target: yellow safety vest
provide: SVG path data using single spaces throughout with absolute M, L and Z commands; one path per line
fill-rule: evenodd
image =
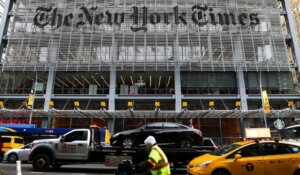
M 161 149 L 161 148 L 156 145 L 154 145 L 151 149 L 148 160 L 148 162 L 152 164 L 153 166 L 150 170 L 151 174 L 154 175 L 170 175 L 171 173 L 170 168 L 167 157 Z

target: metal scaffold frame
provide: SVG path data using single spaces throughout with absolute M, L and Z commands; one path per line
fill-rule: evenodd
M 295 67 L 295 63 L 288 61 L 286 51 L 285 39 L 280 26 L 278 3 L 272 0 L 242 0 L 220 0 L 211 2 L 192 0 L 179 0 L 174 3 L 170 0 L 138 1 L 111 1 L 95 0 L 91 1 L 73 0 L 44 1 L 38 0 L 18 0 L 13 10 L 14 14 L 11 32 L 8 38 L 8 45 L 5 59 L 3 63 L 3 70 L 30 71 L 34 70 L 47 71 L 52 63 L 50 59 L 50 53 L 54 42 L 57 46 L 57 54 L 54 61 L 56 71 L 108 70 L 113 62 L 119 70 L 164 70 L 172 69 L 178 62 L 181 70 L 198 71 L 235 71 L 239 66 L 247 71 L 253 71 L 266 70 L 285 71 L 292 67 Z M 196 7 L 207 9 L 208 24 L 198 25 L 193 18 Z M 228 25 L 222 21 L 218 14 L 234 14 Z M 177 52 L 173 52 L 173 44 L 177 36 L 179 45 Z M 254 17 L 256 13 L 259 21 L 258 25 L 250 24 L 255 22 Z M 235 47 L 237 41 L 242 48 L 237 51 Z M 112 59 L 113 52 L 118 52 L 116 60 Z M 133 19 L 135 11 L 138 19 Z M 176 23 L 176 30 L 172 27 L 174 22 Z M 177 12 L 179 17 L 174 21 Z M 142 19 L 146 12 L 147 18 Z M 113 41 L 119 43 L 114 46 Z M 212 10 L 208 14 L 208 8 Z M 174 53 L 178 53 L 175 58 Z

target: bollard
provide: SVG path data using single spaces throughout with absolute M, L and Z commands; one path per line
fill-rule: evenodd
M 22 175 L 21 168 L 21 162 L 19 159 L 17 162 L 16 160 L 17 171 L 17 175 Z

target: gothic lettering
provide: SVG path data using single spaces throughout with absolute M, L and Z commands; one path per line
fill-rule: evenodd
M 215 13 L 215 8 L 203 4 L 192 5 L 191 12 L 191 16 L 186 15 L 190 13 L 182 12 L 177 5 L 173 8 L 173 12 L 164 12 L 160 13 L 158 12 L 148 13 L 148 7 L 141 7 L 141 8 L 134 6 L 132 7 L 133 11 L 127 18 L 132 19 L 132 24 L 130 27 L 133 32 L 137 32 L 142 31 L 146 32 L 148 30 L 147 26 L 148 24 L 155 25 L 159 23 L 163 23 L 167 25 L 172 24 L 181 24 L 186 25 L 189 17 L 193 23 L 200 27 L 204 26 L 208 24 L 217 25 L 238 25 L 243 26 L 248 25 L 255 26 L 260 24 L 260 21 L 258 13 L 243 13 L 235 14 L 231 12 L 227 13 L 223 13 L 218 10 L 218 13 Z M 34 17 L 34 25 L 40 28 L 43 28 L 48 25 L 52 26 L 54 30 L 59 28 L 63 26 L 70 26 L 74 23 L 78 28 L 84 25 L 88 25 L 92 26 L 93 24 L 100 25 L 104 24 L 113 25 L 113 24 L 120 25 L 125 22 L 126 17 L 124 12 L 113 12 L 109 8 L 104 12 L 97 12 L 97 7 L 92 7 L 88 9 L 87 7 L 83 6 L 80 7 L 81 13 L 78 14 L 78 16 L 74 16 L 75 14 L 70 13 L 63 16 L 58 8 L 54 8 L 50 7 L 39 7 L 36 9 L 36 13 Z
M 192 21 L 196 24 L 200 26 L 200 27 L 205 25 L 209 22 L 208 21 L 206 18 L 205 10 L 206 12 L 208 8 L 206 5 L 194 5 L 192 8 L 192 9 L 194 12 L 192 15 Z M 196 10 L 198 11 L 195 11 Z
M 100 25 L 101 25 L 104 17 L 104 14 L 102 13 L 98 13 L 100 14 L 95 15 L 95 19 L 93 20 L 95 20 L 95 24 Z
M 185 18 L 186 13 L 184 12 L 179 13 L 178 10 L 179 12 L 178 6 L 174 7 L 174 12 L 175 24 L 178 25 L 180 20 L 185 26 L 187 23 L 186 21 Z
M 56 7 L 53 11 L 53 14 L 51 22 L 51 27 L 52 25 L 54 30 L 55 29 L 57 29 L 61 27 L 62 23 L 62 15 L 58 13 L 57 12 L 58 9 Z M 53 26 L 55 26 L 56 24 L 56 27 Z M 57 24 L 56 23 L 57 20 Z
M 48 14 L 52 9 L 51 5 L 49 8 L 40 7 L 39 6 L 36 10 L 37 13 L 34 18 L 34 25 L 40 28 L 44 28 L 45 26 L 49 24 L 50 20 Z
M 260 22 L 260 21 L 258 17 L 258 13 L 254 13 L 250 14 L 250 22 L 251 20 L 250 25 L 255 26 L 259 24 Z
M 160 23 L 161 18 L 160 20 L 160 14 L 156 13 L 154 13 L 150 15 L 150 23 L 156 25 L 154 24 Z
M 134 5 L 133 9 L 134 11 L 132 15 L 131 16 L 132 20 L 133 18 L 133 25 L 131 26 L 131 30 L 135 32 L 139 32 L 137 31 L 144 30 L 145 32 L 147 31 L 147 27 L 145 26 L 147 23 L 147 19 L 146 21 L 147 17 L 146 18 L 147 14 L 147 10 L 144 6 L 143 11 L 143 25 L 141 26 L 139 26 L 139 18 L 138 7 L 135 7 Z
M 244 25 L 248 24 L 243 20 L 247 19 L 248 15 L 247 17 L 247 14 L 243 13 L 239 15 L 239 23 L 244 26 Z
M 65 16 L 64 19 L 64 25 L 67 26 L 71 26 L 71 24 L 69 20 L 73 19 L 73 14 L 69 14 Z

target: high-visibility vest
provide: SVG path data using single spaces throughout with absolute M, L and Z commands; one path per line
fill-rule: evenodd
M 148 160 L 148 162 L 152 164 L 153 166 L 150 170 L 151 174 L 154 175 L 170 175 L 171 173 L 169 163 L 167 158 L 163 151 L 162 152 L 161 148 L 156 145 L 154 145 L 151 149 Z

